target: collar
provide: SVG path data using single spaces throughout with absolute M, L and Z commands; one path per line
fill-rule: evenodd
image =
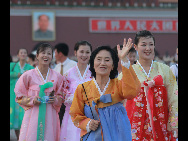
M 43 77 L 39 69 L 38 70 L 38 66 L 36 66 L 36 69 L 40 77 L 45 84 L 47 81 L 48 76 L 49 74 L 49 69 L 50 71 L 49 67 L 48 70 L 45 80 Z
M 67 59 L 62 63 L 60 64 L 63 65 L 64 65 L 68 63 L 70 59 L 67 57 Z
M 21 67 L 20 62 L 21 61 L 18 62 L 20 69 L 21 73 L 25 72 L 24 71 L 24 68 L 26 64 L 26 63 L 22 66 L 24 67 Z
M 85 77 L 89 68 L 89 66 L 88 64 L 83 75 L 82 77 L 81 74 L 77 64 L 76 63 L 76 68 L 78 75 L 81 80 L 86 79 Z
M 94 77 L 93 76 L 93 80 L 98 90 L 100 95 L 102 96 L 105 92 L 108 87 L 108 86 L 110 82 L 110 77 L 109 79 L 105 87 L 104 86 L 104 90 L 102 92 L 99 86 Z
M 150 75 L 150 74 L 153 64 L 153 59 L 148 73 L 148 75 L 142 66 L 137 59 L 138 66 L 139 65 L 142 69 L 143 71 L 146 75 L 148 78 Z

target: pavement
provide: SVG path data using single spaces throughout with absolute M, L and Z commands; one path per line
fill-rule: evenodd
M 10 130 L 10 141 L 17 141 L 16 135 L 14 130 L 12 130 L 14 129 Z

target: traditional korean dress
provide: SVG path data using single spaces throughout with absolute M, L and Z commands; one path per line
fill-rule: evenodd
M 75 126 L 81 128 L 81 136 L 83 140 L 92 141 L 132 141 L 131 132 L 131 126 L 128 118 L 127 113 L 121 101 L 125 99 L 131 99 L 135 97 L 139 93 L 140 87 L 140 83 L 131 65 L 128 69 L 122 65 L 122 71 L 125 76 L 122 80 L 114 79 L 110 79 L 110 78 L 103 91 L 101 91 L 94 77 L 91 81 L 83 83 L 84 89 L 81 83 L 77 88 L 75 92 L 72 104 L 70 109 L 70 113 L 73 122 Z M 100 124 L 96 131 L 87 132 L 88 122 L 93 118 L 100 121 Z M 93 112 L 93 117 L 92 115 Z
M 70 93 L 66 94 L 66 98 L 64 103 L 66 107 L 64 116 L 62 122 L 61 128 L 60 141 L 80 141 L 80 133 L 81 129 L 76 127 L 73 123 L 71 119 L 71 117 L 69 113 L 71 104 L 72 104 L 73 96 L 74 98 L 74 93 L 78 85 L 85 82 L 90 81 L 92 79 L 90 70 L 89 69 L 89 65 L 87 65 L 86 69 L 82 77 L 81 74 L 77 65 L 67 71 L 64 75 L 66 78 L 68 82 L 68 84 L 67 88 L 69 92 Z
M 170 132 L 172 128 L 178 128 L 178 89 L 176 80 L 172 72 L 168 66 L 162 63 L 152 61 L 152 63 L 148 75 L 145 71 L 139 62 L 137 60 L 137 64 L 133 65 L 133 67 L 141 83 L 141 90 L 139 94 L 132 100 L 127 100 L 126 107 L 127 113 L 130 120 L 131 125 L 131 129 L 133 141 L 166 141 L 173 140 L 171 136 L 171 132 Z M 152 80 L 156 83 L 154 86 L 150 88 L 148 87 L 146 82 Z M 118 76 L 121 77 L 123 76 Z
M 24 110 L 23 108 L 19 106 L 19 104 L 15 102 L 15 98 L 16 98 L 14 91 L 15 85 L 18 79 L 18 73 L 22 74 L 26 71 L 32 69 L 34 69 L 34 67 L 29 64 L 25 63 L 25 65 L 21 69 L 20 62 L 14 63 L 16 62 L 11 62 L 10 65 L 10 129 L 14 129 L 19 130 L 21 127 L 22 122 L 24 114 Z
M 53 87 L 48 88 L 44 91 L 47 96 L 54 90 L 55 92 L 54 96 L 55 96 L 53 104 L 47 103 L 46 104 L 45 128 L 44 135 L 44 141 L 59 141 L 60 137 L 60 125 L 58 112 L 59 112 L 61 104 L 62 104 L 58 99 L 57 97 L 60 96 L 61 98 L 63 92 L 62 88 L 65 83 L 64 78 L 61 74 L 49 68 L 48 71 L 46 78 L 43 78 L 43 77 L 38 68 L 37 66 L 36 68 L 26 72 L 21 76 L 17 82 L 15 87 L 16 101 L 21 106 L 24 108 L 25 112 L 20 132 L 19 141 L 36 141 L 37 139 L 38 116 L 39 114 L 39 106 L 34 105 L 33 102 L 35 96 L 39 96 L 39 93 L 40 89 L 39 85 L 42 85 L 48 82 L 52 82 L 53 83 Z

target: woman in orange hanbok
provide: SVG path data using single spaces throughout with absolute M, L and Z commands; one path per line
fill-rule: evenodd
M 131 130 L 131 126 L 128 118 L 127 113 L 123 105 L 122 100 L 127 99 L 131 99 L 135 97 L 139 93 L 140 87 L 140 83 L 131 65 L 126 56 L 132 45 L 132 39 L 128 39 L 127 45 L 124 39 L 124 44 L 122 50 L 120 50 L 120 46 L 118 44 L 118 55 L 121 60 L 122 68 L 122 73 L 126 76 L 121 81 L 114 77 L 117 75 L 118 71 L 117 69 L 119 60 L 117 54 L 108 46 L 101 46 L 97 48 L 92 53 L 90 60 L 90 70 L 92 74 L 93 79 L 82 84 L 79 84 L 74 94 L 74 96 L 70 110 L 70 114 L 73 122 L 75 126 L 81 129 L 81 139 L 84 141 L 132 141 Z
M 131 100 L 127 100 L 126 105 L 127 114 L 129 118 L 131 125 L 131 129 L 132 137 L 133 141 L 171 141 L 177 138 L 178 132 L 178 90 L 177 83 L 175 77 L 170 69 L 170 67 L 164 64 L 154 61 L 153 60 L 154 56 L 155 40 L 152 34 L 148 30 L 139 31 L 136 35 L 134 48 L 138 51 L 139 59 L 136 64 L 132 66 L 137 76 L 141 83 L 141 90 L 139 94 L 135 98 Z M 123 75 L 121 73 L 117 78 L 121 79 Z

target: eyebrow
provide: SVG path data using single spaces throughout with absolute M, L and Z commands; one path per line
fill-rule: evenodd
M 105 59 L 110 59 L 110 57 L 105 57 Z M 100 56 L 97 56 L 99 57 L 95 57 L 98 58 L 104 58 Z
M 89 49 L 87 50 L 82 49 L 79 51 L 91 51 Z
M 143 41 L 142 41 L 141 43 L 147 43 Z M 155 43 L 153 42 L 148 42 L 151 43 Z

